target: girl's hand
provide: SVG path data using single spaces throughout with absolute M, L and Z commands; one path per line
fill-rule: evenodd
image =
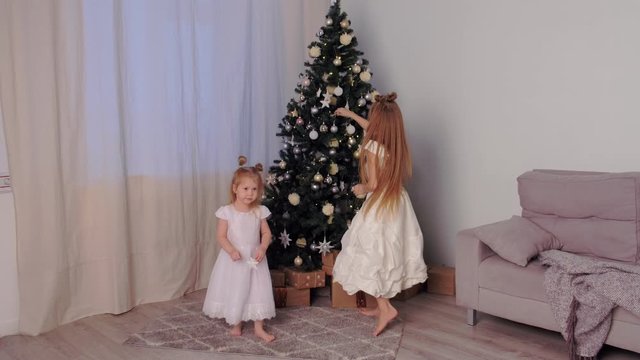
M 336 109 L 334 113 L 336 116 L 340 116 L 349 118 L 353 119 L 356 114 L 353 112 L 343 107 Z
M 239 251 L 236 249 L 234 249 L 228 253 L 233 261 L 237 261 L 241 259 L 241 255 Z
M 260 262 L 264 259 L 266 251 L 262 246 L 261 246 L 257 248 L 257 249 L 254 257 L 257 262 Z
M 366 189 L 365 185 L 361 184 L 355 184 L 357 185 L 353 186 L 352 191 L 356 196 L 360 198 L 366 195 L 367 192 Z

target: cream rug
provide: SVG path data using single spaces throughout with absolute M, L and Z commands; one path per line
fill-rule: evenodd
M 276 336 L 276 340 L 266 344 L 253 334 L 253 323 L 246 323 L 242 336 L 236 337 L 228 335 L 229 327 L 223 320 L 212 320 L 201 314 L 202 300 L 186 299 L 158 318 L 153 320 L 140 331 L 130 336 L 124 343 L 130 345 L 150 347 L 160 347 L 209 352 L 234 353 L 287 358 L 320 359 L 365 359 L 370 360 L 395 359 L 400 342 L 404 325 L 401 320 L 396 320 L 378 337 L 371 336 L 376 320 L 359 314 L 353 309 L 336 309 L 328 307 L 297 307 L 277 309 L 277 317 L 265 322 L 267 330 Z

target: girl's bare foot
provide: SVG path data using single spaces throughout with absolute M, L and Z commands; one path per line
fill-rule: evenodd
M 389 306 L 389 308 L 380 310 L 377 321 L 376 327 L 373 334 L 375 336 L 377 336 L 384 331 L 384 330 L 391 321 L 397 317 L 398 313 L 396 309 L 392 306 Z
M 240 336 L 242 333 L 242 324 L 240 323 L 233 326 L 230 331 L 230 335 L 235 336 Z
M 255 334 L 260 338 L 266 342 L 268 343 L 274 340 L 275 338 L 275 336 L 265 331 L 264 328 L 260 327 L 261 328 L 255 328 Z
M 377 316 L 379 315 L 380 311 L 378 307 L 372 309 L 370 308 L 359 308 L 357 309 L 359 313 L 363 315 L 372 317 Z

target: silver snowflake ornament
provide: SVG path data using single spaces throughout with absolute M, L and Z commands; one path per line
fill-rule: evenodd
M 287 248 L 290 244 L 291 240 L 292 241 L 287 232 L 286 229 L 280 234 L 279 238 L 281 243 L 284 248 Z

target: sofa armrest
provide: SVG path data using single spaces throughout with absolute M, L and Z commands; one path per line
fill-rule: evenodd
M 473 229 L 466 229 L 461 231 L 456 235 L 455 248 L 456 252 L 455 259 L 455 268 L 456 304 L 472 309 L 478 309 L 478 295 L 479 291 L 478 268 L 481 262 L 485 259 L 495 254 L 492 250 L 478 239 L 475 235 Z

